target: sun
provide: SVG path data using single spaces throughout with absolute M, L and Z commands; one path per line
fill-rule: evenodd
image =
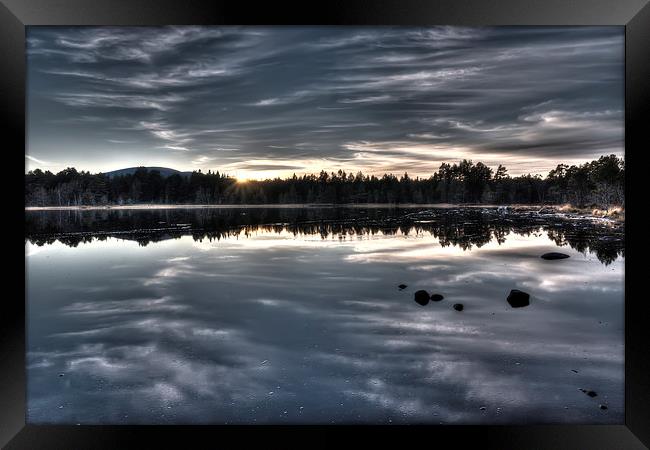
M 244 184 L 249 182 L 249 179 L 247 178 L 237 178 L 236 181 L 239 184 Z

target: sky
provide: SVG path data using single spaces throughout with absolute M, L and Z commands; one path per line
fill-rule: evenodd
M 494 168 L 503 163 L 511 175 L 545 173 L 560 163 L 578 164 L 609 154 L 624 155 L 624 27 L 416 27 L 285 26 L 263 27 L 52 27 L 28 26 L 27 31 L 27 143 L 25 171 L 38 168 L 57 172 L 69 166 L 95 173 L 136 166 L 160 166 L 184 170 L 219 171 L 241 179 L 261 179 L 340 170 L 375 174 L 408 172 L 410 176 L 429 177 L 443 162 L 454 163 L 467 158 Z

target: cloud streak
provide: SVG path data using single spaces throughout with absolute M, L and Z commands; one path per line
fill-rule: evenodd
M 28 29 L 28 73 L 29 141 L 28 154 L 39 155 L 39 160 L 65 160 L 82 169 L 101 171 L 142 164 L 169 166 L 183 170 L 242 168 L 251 161 L 272 161 L 250 169 L 248 176 L 260 177 L 343 169 L 375 173 L 394 172 L 428 177 L 441 163 L 470 158 L 493 165 L 507 161 L 511 174 L 547 172 L 559 162 L 578 163 L 606 154 L 624 155 L 623 88 L 624 35 L 621 27 L 150 27 L 36 27 Z M 50 166 L 31 159 L 27 168 Z

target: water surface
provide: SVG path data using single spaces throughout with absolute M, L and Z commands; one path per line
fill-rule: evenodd
M 462 424 L 551 423 L 623 423 L 623 329 L 624 242 L 621 227 L 553 215 L 501 213 L 493 209 L 366 209 L 360 208 L 242 209 L 224 210 L 26 211 L 28 382 L 28 422 L 85 424 L 260 423 L 458 423 Z M 532 295 L 529 307 L 514 309 L 505 301 L 511 289 L 522 289 Z M 412 298 L 419 288 L 445 297 L 422 307 Z M 547 262 L 539 256 L 550 251 L 565 252 L 569 259 Z M 594 390 L 598 396 L 591 398 L 579 389 Z M 465 305 L 462 313 L 451 308 L 457 302 Z

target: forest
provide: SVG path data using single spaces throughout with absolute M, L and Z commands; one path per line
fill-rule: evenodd
M 500 165 L 494 170 L 481 162 L 475 163 L 468 159 L 454 164 L 443 163 L 437 171 L 427 178 L 411 178 L 406 172 L 400 177 L 388 173 L 380 177 L 342 171 L 298 176 L 283 179 L 249 180 L 242 182 L 225 174 L 210 170 L 206 174 L 200 170 L 187 174 L 162 175 L 158 170 L 138 169 L 131 174 L 111 176 L 68 168 L 57 173 L 35 169 L 25 174 L 25 206 L 63 206 L 153 204 L 357 204 L 361 203 L 416 204 L 446 203 L 463 204 L 570 204 L 578 207 L 593 206 L 607 208 L 613 205 L 624 206 L 624 159 L 610 155 L 579 165 L 559 164 L 544 177 L 537 175 L 510 176 L 506 167 Z

